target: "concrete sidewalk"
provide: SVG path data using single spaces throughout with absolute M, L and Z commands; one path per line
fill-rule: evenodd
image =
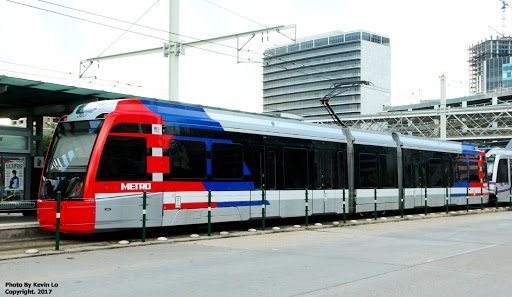
M 130 243 L 125 245 L 119 243 L 120 239 L 113 236 L 108 239 L 92 240 L 82 239 L 71 236 L 64 236 L 61 238 L 59 251 L 55 251 L 55 233 L 41 231 L 37 223 L 27 222 L 0 225 L 0 240 L 1 238 L 2 227 L 14 234 L 17 228 L 26 232 L 33 229 L 36 233 L 32 239 L 21 240 L 23 237 L 0 241 L 0 261 L 5 260 L 37 256 L 61 254 L 66 253 L 73 253 L 106 249 L 110 249 L 141 246 L 147 245 L 175 243 L 189 241 L 193 241 L 267 234 L 283 232 L 291 232 L 310 229 L 317 229 L 354 226 L 363 225 L 389 223 L 414 220 L 424 220 L 447 217 L 484 214 L 506 212 L 512 210 L 508 207 L 496 209 L 494 208 L 487 208 L 483 210 L 457 211 L 452 211 L 448 214 L 441 212 L 431 213 L 426 216 L 423 214 L 405 215 L 403 219 L 398 216 L 386 217 L 380 217 L 376 220 L 372 219 L 347 220 L 345 224 L 341 221 L 337 222 L 327 222 L 320 226 L 310 225 L 307 229 L 303 224 L 298 228 L 291 226 L 283 226 L 278 230 L 272 230 L 271 226 L 264 231 L 249 232 L 245 230 L 239 230 L 233 231 L 226 235 L 221 235 L 217 232 L 208 237 L 207 234 L 202 234 L 198 237 L 192 237 L 186 234 L 175 235 L 167 235 L 162 230 L 162 236 L 168 236 L 167 241 L 160 241 L 155 237 L 148 237 L 145 243 L 141 242 L 141 237 L 133 238 L 126 238 Z M 33 254 L 27 254 L 26 251 L 30 249 L 37 249 L 39 253 Z

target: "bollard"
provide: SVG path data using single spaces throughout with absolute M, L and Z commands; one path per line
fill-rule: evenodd
M 405 190 L 403 187 L 401 190 L 401 218 L 403 218 L 404 210 L 404 194 Z
M 499 201 L 498 203 L 499 197 L 499 191 L 497 183 L 496 186 L 496 209 L 500 208 L 499 207 Z
M 466 198 L 467 202 L 467 212 L 469 212 L 469 188 L 467 188 L 467 194 Z
M 305 195 L 305 226 L 308 227 L 308 191 L 306 188 Z
M 427 193 L 427 187 L 425 187 L 425 215 L 429 214 L 428 213 L 427 208 L 428 207 L 427 200 L 427 196 L 428 198 Z
M 345 192 L 345 188 L 343 188 L 343 222 L 346 223 L 346 207 Z
M 262 189 L 262 230 L 265 231 L 265 203 L 266 205 L 265 198 L 265 191 L 266 190 Z
M 142 242 L 145 242 L 146 240 L 146 209 L 147 203 L 146 205 L 147 199 L 146 192 L 144 189 L 143 194 L 143 202 L 142 207 L 143 205 L 142 218 Z
M 510 189 L 509 187 L 509 194 L 510 204 L 510 208 L 512 208 L 512 184 Z
M 59 190 L 57 193 L 57 198 L 56 215 L 56 235 L 55 250 L 59 250 L 60 240 L 60 215 L 61 209 L 60 205 L 61 201 L 61 193 Z
M 483 210 L 483 187 L 481 187 L 481 210 Z
M 377 220 L 377 190 L 378 189 L 374 188 L 374 220 Z
M 211 236 L 211 190 L 208 190 L 208 236 Z
M 445 198 L 446 204 L 445 202 L 446 206 L 446 214 L 450 213 L 449 212 L 449 206 L 448 199 L 449 201 L 448 194 L 448 188 L 446 188 L 446 193 Z

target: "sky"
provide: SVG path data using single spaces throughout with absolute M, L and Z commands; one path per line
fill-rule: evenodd
M 297 29 L 256 36 L 239 53 L 241 63 L 237 63 L 236 40 L 195 48 L 189 48 L 180 56 L 179 97 L 182 102 L 254 112 L 262 112 L 262 53 L 266 47 L 294 42 L 289 37 L 301 38 L 336 30 L 346 31 L 363 30 L 390 37 L 391 46 L 391 105 L 417 104 L 421 100 L 438 99 L 440 92 L 440 75 L 447 75 L 447 98 L 469 96 L 469 47 L 502 31 L 501 0 L 458 0 L 442 1 L 368 0 L 364 1 L 342 0 L 181 0 L 179 6 L 179 39 L 185 42 L 228 35 L 282 25 L 296 24 Z M 169 35 L 169 1 L 100 0 L 0 0 L 0 26 L 2 34 L 0 41 L 0 74 L 89 88 L 95 88 L 148 97 L 167 98 L 168 60 L 160 53 L 93 63 L 80 79 L 78 75 L 81 59 L 160 47 Z M 508 8 L 506 15 L 509 25 L 504 26 L 506 35 L 512 32 L 512 8 Z M 159 30 L 129 25 L 135 21 L 141 25 Z M 240 38 L 240 44 L 246 43 L 247 38 Z M 138 33 L 125 32 L 127 28 Z M 126 21 L 120 22 L 108 18 Z

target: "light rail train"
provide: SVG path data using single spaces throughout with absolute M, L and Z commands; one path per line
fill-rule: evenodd
M 429 206 L 465 205 L 467 196 L 471 204 L 487 203 L 489 199 L 488 187 L 484 173 L 485 153 L 472 144 L 453 142 L 314 124 L 278 117 L 174 103 L 166 101 L 129 99 L 95 102 L 78 106 L 73 113 L 61 119 L 56 129 L 46 159 L 38 199 L 38 220 L 43 230 L 56 230 L 56 192 L 62 192 L 60 232 L 83 233 L 141 227 L 142 190 L 148 191 L 147 227 L 206 224 L 208 211 L 207 190 L 212 192 L 212 222 L 241 221 L 262 218 L 262 191 L 265 198 L 264 206 L 267 217 L 304 217 L 305 195 L 308 191 L 310 215 L 343 213 L 343 199 L 345 193 L 347 213 L 361 213 L 374 211 L 374 196 L 377 192 L 377 211 L 400 210 L 400 198 L 403 192 L 405 210 L 424 206 L 426 196 Z
M 491 149 L 486 149 L 487 165 L 487 178 L 489 185 L 490 200 L 493 202 L 497 199 L 498 203 L 503 202 L 510 203 L 512 193 L 511 190 L 511 184 L 512 154 L 512 149 L 504 148 L 493 148 Z

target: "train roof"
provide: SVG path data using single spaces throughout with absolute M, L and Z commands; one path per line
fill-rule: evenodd
M 486 156 L 495 155 L 503 155 L 512 156 L 512 151 L 511 149 L 501 148 L 491 148 L 486 152 Z
M 68 117 L 68 121 L 85 120 L 91 120 L 116 110 L 119 102 L 131 100 L 142 104 L 149 110 L 161 116 L 166 125 L 172 125 L 213 130 L 248 133 L 281 137 L 297 137 L 315 140 L 332 141 L 346 143 L 346 138 L 339 126 L 308 123 L 298 120 L 279 117 L 271 115 L 261 114 L 188 104 L 179 103 L 161 100 L 154 100 L 122 99 L 118 100 L 99 101 L 78 106 Z M 450 141 L 445 141 L 404 135 L 400 135 L 400 140 L 404 149 L 416 149 L 457 153 L 478 154 L 478 149 L 476 145 Z M 351 133 L 355 140 L 355 144 L 396 147 L 396 143 L 393 138 L 391 133 L 361 130 L 350 128 Z

